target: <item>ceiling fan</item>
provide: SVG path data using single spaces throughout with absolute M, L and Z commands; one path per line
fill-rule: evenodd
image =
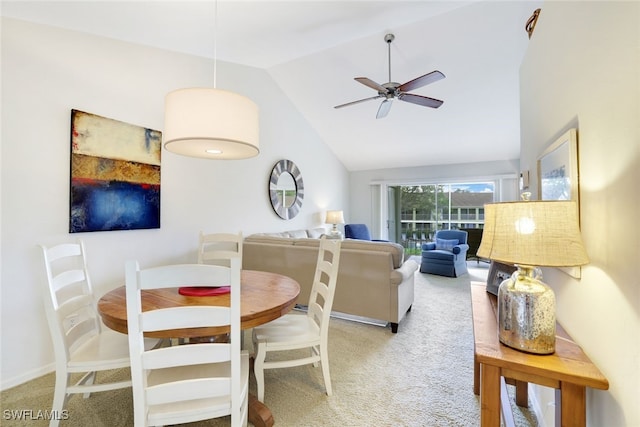
M 436 108 L 440 107 L 444 101 L 419 95 L 408 93 L 407 92 L 437 81 L 446 78 L 444 74 L 436 70 L 405 83 L 401 84 L 391 81 L 391 57 L 390 46 L 395 37 L 393 34 L 386 34 L 384 40 L 388 44 L 389 82 L 380 84 L 366 77 L 356 77 L 355 80 L 362 84 L 378 91 L 377 96 L 367 98 L 335 106 L 336 109 L 375 99 L 384 98 L 378 109 L 376 116 L 377 119 L 386 117 L 391 107 L 394 98 L 407 102 L 427 107 Z

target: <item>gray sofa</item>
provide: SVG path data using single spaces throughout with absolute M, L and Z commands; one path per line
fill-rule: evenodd
M 414 298 L 414 274 L 419 266 L 414 260 L 404 260 L 404 251 L 401 245 L 388 242 L 375 242 L 347 239 L 342 242 L 340 264 L 332 311 L 346 314 L 385 321 L 391 325 L 392 332 L 396 333 L 400 322 L 411 308 Z M 300 284 L 301 290 L 297 303 L 305 306 L 308 302 L 317 260 L 319 237 L 326 231 L 322 228 L 309 230 L 300 230 L 277 233 L 266 233 L 254 234 L 246 237 L 243 244 L 243 268 L 279 273 L 293 278 Z

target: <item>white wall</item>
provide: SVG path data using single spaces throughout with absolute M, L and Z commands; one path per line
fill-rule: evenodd
M 576 2 L 546 1 L 521 68 L 521 168 L 530 170 L 534 194 L 537 193 L 536 159 L 548 145 L 569 128 L 578 127 L 581 225 L 583 238 L 591 263 L 582 269 L 582 280 L 577 280 L 555 269 L 544 269 L 545 280 L 556 291 L 558 320 L 609 380 L 610 388 L 606 391 L 587 389 L 587 420 L 589 426 L 640 426 L 640 407 L 638 397 L 640 390 L 640 285 L 637 271 L 640 261 L 640 234 L 638 225 L 640 170 L 640 2 Z M 553 425 L 552 406 L 547 405 L 554 398 L 549 389 L 535 388 L 535 394 L 545 412 L 545 426 Z
M 386 238 L 385 231 L 386 219 L 384 209 L 382 213 L 378 212 L 380 204 L 386 206 L 385 202 L 379 199 L 386 196 L 380 193 L 379 183 L 394 185 L 405 184 L 417 184 L 450 182 L 448 183 L 487 180 L 494 180 L 503 186 L 497 190 L 498 199 L 503 201 L 514 200 L 518 198 L 518 182 L 516 178 L 519 174 L 519 160 L 506 160 L 500 161 L 459 164 L 432 165 L 428 166 L 408 168 L 399 168 L 359 171 L 350 172 L 350 215 L 344 217 L 347 223 L 364 223 L 370 226 L 373 238 Z
M 100 295 L 121 283 L 125 259 L 137 258 L 143 267 L 170 262 L 194 262 L 198 231 L 242 231 L 246 234 L 261 231 L 275 231 L 323 226 L 325 209 L 348 208 L 348 172 L 263 70 L 218 62 L 218 88 L 231 90 L 249 96 L 260 108 L 260 155 L 252 159 L 237 161 L 213 161 L 188 158 L 162 151 L 161 228 L 156 230 L 124 231 L 68 234 L 70 142 L 70 112 L 73 108 L 133 124 L 162 130 L 164 97 L 171 90 L 183 87 L 213 85 L 213 61 L 3 18 L 2 23 L 2 62 L 1 229 L 1 368 L 2 390 L 52 370 L 53 352 L 41 303 L 41 259 L 36 246 L 39 242 L 48 245 L 81 237 L 85 240 L 96 294 Z M 267 192 L 270 170 L 282 158 L 292 159 L 301 170 L 305 186 L 305 197 L 300 214 L 291 221 L 280 220 L 271 209 Z

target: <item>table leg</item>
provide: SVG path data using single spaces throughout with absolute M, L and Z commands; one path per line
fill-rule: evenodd
M 521 407 L 528 407 L 528 383 L 525 381 L 516 380 L 515 384 L 516 390 L 516 404 Z
M 584 427 L 586 424 L 586 387 L 565 382 L 561 382 L 559 390 L 556 390 L 556 425 L 560 425 L 564 427 Z M 557 424 L 559 420 L 560 424 Z
M 481 408 L 481 427 L 500 427 L 500 371 L 499 367 L 481 364 L 481 382 L 480 386 L 481 390 L 480 394 Z
M 477 362 L 477 357 L 474 353 L 474 371 L 473 390 L 475 395 L 479 395 L 480 393 L 480 365 L 478 361 Z
M 256 427 L 271 427 L 274 425 L 274 421 L 273 416 L 270 410 L 263 403 L 258 400 L 256 396 L 250 394 L 248 402 L 248 421 Z

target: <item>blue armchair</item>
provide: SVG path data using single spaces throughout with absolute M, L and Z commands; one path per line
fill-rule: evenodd
M 366 224 L 345 224 L 345 238 L 372 241 L 387 241 L 385 240 L 380 240 L 372 239 L 370 232 Z
M 438 230 L 434 237 L 434 242 L 424 243 L 422 246 L 422 256 L 420 272 L 452 277 L 459 277 L 460 275 L 467 274 L 466 255 L 469 248 L 467 241 L 468 235 L 466 231 L 454 230 Z

